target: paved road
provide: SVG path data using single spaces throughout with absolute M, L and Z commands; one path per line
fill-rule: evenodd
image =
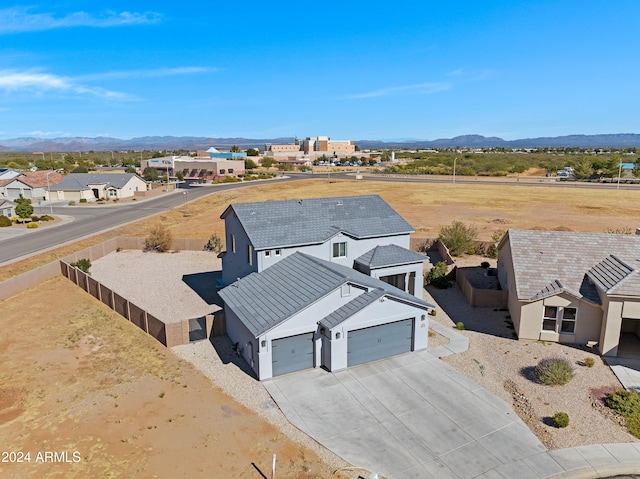
M 92 235 L 184 204 L 185 198 L 183 191 L 179 190 L 173 193 L 127 205 L 96 207 L 85 207 L 53 206 L 53 214 L 74 216 L 75 220 L 62 226 L 32 231 L 26 234 L 4 239 L 0 242 L 0 266 L 6 263 Z M 190 201 L 217 192 L 237 188 L 247 187 L 258 183 L 235 183 L 224 185 L 193 187 L 188 189 L 186 199 Z M 297 177 L 274 180 L 281 182 L 294 181 Z M 42 204 L 43 213 L 48 213 L 49 204 Z M 41 207 L 35 206 L 35 210 L 38 214 Z

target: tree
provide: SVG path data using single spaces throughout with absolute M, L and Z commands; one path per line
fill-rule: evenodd
M 181 182 L 184 181 L 184 175 L 182 171 L 178 171 L 176 174 L 177 179 Z
M 258 156 L 259 154 L 259 150 L 256 148 L 250 148 L 248 149 L 247 150 L 247 156 Z
M 585 156 L 584 156 L 577 160 L 573 166 L 574 174 L 577 179 L 585 179 L 589 178 L 593 175 L 594 171 L 593 164 L 591 159 Z
M 71 172 L 72 173 L 88 173 L 89 169 L 85 166 L 81 165 L 74 168 Z
M 450 253 L 454 256 L 458 256 L 465 253 L 471 253 L 475 252 L 475 244 L 477 233 L 477 229 L 472 226 L 468 226 L 464 223 L 460 221 L 453 221 L 450 225 L 441 228 L 438 239 L 448 248 Z
M 239 152 L 240 150 L 238 146 L 237 145 L 233 145 L 230 150 L 230 152 Z
M 23 197 L 21 194 L 20 197 L 15 200 L 16 205 L 15 211 L 19 218 L 23 219 L 30 218 L 34 210 L 33 206 L 31 204 L 31 200 Z
M 154 181 L 158 180 L 159 176 L 158 170 L 156 168 L 150 167 L 145 169 L 144 176 L 145 180 L 150 181 Z
M 258 166 L 253 160 L 249 159 L 248 159 L 246 160 L 245 161 L 245 169 L 247 169 L 248 170 L 257 168 Z
M 261 161 L 262 166 L 268 168 L 269 168 L 274 165 L 277 164 L 276 160 L 272 157 L 264 157 Z
M 133 166 L 129 165 L 125 170 L 125 173 L 137 173 L 136 168 Z

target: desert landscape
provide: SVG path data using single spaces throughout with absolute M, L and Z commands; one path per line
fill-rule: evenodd
M 31 462 L 0 464 L 0 476 L 13 478 L 32 477 L 270 477 L 273 453 L 278 457 L 278 478 L 357 477 L 361 470 L 339 470 L 347 465 L 318 446 L 294 440 L 253 411 L 241 405 L 200 372 L 60 276 L 0 303 L 2 336 L 0 340 L 0 436 L 4 451 L 31 452 Z M 176 237 L 207 238 L 214 233 L 223 236 L 223 224 L 219 217 L 229 203 L 357 194 L 379 194 L 416 228 L 415 237 L 436 237 L 440 228 L 456 219 L 478 227 L 480 240 L 488 240 L 496 230 L 536 228 L 599 232 L 637 226 L 637 191 L 549 187 L 399 183 L 347 180 L 342 181 L 310 180 L 281 184 L 266 183 L 236 191 L 222 192 L 149 218 L 0 268 L 0 281 L 114 236 L 145 236 L 153 225 L 164 223 Z M 37 452 L 67 452 L 68 462 L 35 462 Z M 450 363 L 471 370 L 475 357 L 488 364 L 476 349 Z

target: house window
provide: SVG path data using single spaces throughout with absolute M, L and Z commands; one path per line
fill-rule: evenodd
M 281 255 L 281 251 L 280 249 L 276 249 L 275 252 L 275 256 L 279 256 Z
M 253 263 L 253 248 L 251 244 L 249 244 L 247 248 L 248 254 L 248 261 L 249 265 L 252 265 Z
M 576 315 L 577 311 L 576 308 L 564 308 L 562 312 L 561 333 L 567 333 L 571 334 L 575 333 Z
M 544 306 L 544 313 L 542 331 L 550 331 L 555 332 L 556 328 L 558 308 L 551 306 Z
M 220 169 L 219 172 L 220 170 L 220 175 L 224 175 L 226 171 L 225 169 Z
M 231 250 L 234 254 L 236 251 L 236 242 L 235 235 L 233 234 L 230 235 Z
M 230 168 L 228 171 L 229 174 L 233 174 L 234 170 Z
M 341 242 L 339 243 L 334 243 L 333 246 L 333 257 L 336 258 L 346 257 L 346 242 Z
M 266 257 L 270 257 L 271 253 L 272 252 L 268 250 L 267 251 L 266 250 L 264 254 L 265 256 Z

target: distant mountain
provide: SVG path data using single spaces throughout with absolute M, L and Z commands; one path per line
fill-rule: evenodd
M 263 148 L 266 143 L 282 144 L 293 143 L 294 137 L 286 137 L 265 139 L 188 137 L 159 136 L 147 136 L 127 140 L 108 137 L 71 137 L 47 139 L 39 138 L 21 138 L 0 140 L 0 151 L 38 151 L 49 152 L 141 150 L 172 150 L 185 149 L 189 150 L 206 149 L 212 146 L 222 149 L 228 149 L 235 144 L 242 149 L 253 148 Z M 621 134 L 575 135 L 521 139 L 508 141 L 497 137 L 487 137 L 480 135 L 468 135 L 458 136 L 450 139 L 422 140 L 409 139 L 396 141 L 359 140 L 355 143 L 362 149 L 403 148 L 453 148 L 457 147 L 478 148 L 500 147 L 511 148 L 568 147 L 595 148 L 619 148 L 640 147 L 640 134 L 625 133 Z

